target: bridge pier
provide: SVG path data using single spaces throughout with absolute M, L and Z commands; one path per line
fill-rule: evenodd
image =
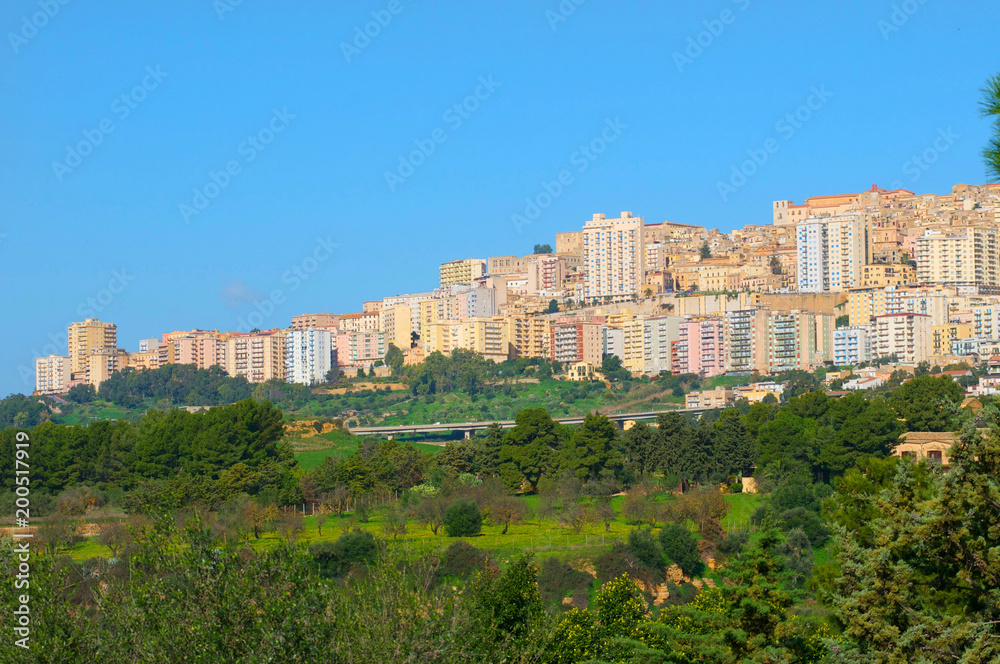
M 471 437 L 471 431 L 469 430 L 465 430 L 464 433 L 464 438 L 466 439 L 470 439 Z

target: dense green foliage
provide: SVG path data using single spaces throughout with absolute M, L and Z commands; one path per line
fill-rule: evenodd
M 480 534 L 482 525 L 482 514 L 480 508 L 474 501 L 466 499 L 460 499 L 448 506 L 444 514 L 444 525 L 446 534 L 450 537 L 473 537 Z
M 244 377 L 231 378 L 218 365 L 207 369 L 197 369 L 194 365 L 168 364 L 157 369 L 139 371 L 129 368 L 112 374 L 101 384 L 96 396 L 115 404 L 126 407 L 136 406 L 147 400 L 162 401 L 168 405 L 226 405 L 251 397 L 253 388 Z

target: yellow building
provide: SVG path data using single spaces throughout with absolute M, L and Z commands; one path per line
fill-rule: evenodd
M 928 229 L 916 242 L 917 278 L 921 284 L 970 284 L 984 286 L 1000 286 L 1000 243 L 997 229 L 992 227 L 968 227 L 946 231 Z
M 483 259 L 471 259 L 457 260 L 442 264 L 439 269 L 440 277 L 440 287 L 445 288 L 456 284 L 472 285 L 476 279 L 485 275 L 487 262 Z
M 385 344 L 391 344 L 402 350 L 410 347 L 413 329 L 412 320 L 412 313 L 410 307 L 405 304 L 398 304 L 381 309 L 381 330 L 385 335 Z
M 534 357 L 550 359 L 551 319 L 519 314 L 507 316 L 507 339 L 511 345 L 513 356 L 530 358 Z
M 931 327 L 932 356 L 952 355 L 952 341 L 959 339 L 965 339 L 973 337 L 973 323 L 962 323 L 960 324 L 953 324 L 935 325 Z
M 584 299 L 591 302 L 602 300 L 613 301 L 625 301 L 637 296 L 644 282 L 645 258 L 643 222 L 642 217 L 633 217 L 631 212 L 624 211 L 619 218 L 607 219 L 604 214 L 595 214 L 583 227 L 586 280 L 584 292 Z
M 225 370 L 231 377 L 242 376 L 252 383 L 257 383 L 273 380 L 285 380 L 285 334 L 277 329 L 254 333 L 234 333 L 226 340 L 225 363 Z
M 500 363 L 510 358 L 510 345 L 507 340 L 507 323 L 501 316 L 491 318 L 471 318 L 460 320 L 439 320 L 427 326 L 424 348 L 427 353 L 438 352 L 447 355 L 460 348 L 480 353 L 485 358 Z
M 863 266 L 860 288 L 879 288 L 891 286 L 903 286 L 917 283 L 917 275 L 916 268 L 907 264 L 871 264 Z
M 68 343 L 71 371 L 75 379 L 81 380 L 85 379 L 90 365 L 90 357 L 93 350 L 99 348 L 115 348 L 117 344 L 117 329 L 115 324 L 89 318 L 82 322 L 72 323 L 68 329 Z
M 91 350 L 91 354 L 88 359 L 88 367 L 86 381 L 96 389 L 112 374 L 129 366 L 129 353 L 123 349 L 119 348 L 108 347 L 106 348 L 95 348 Z

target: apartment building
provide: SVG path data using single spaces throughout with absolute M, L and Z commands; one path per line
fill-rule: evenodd
M 849 325 L 854 326 L 867 325 L 873 317 L 894 313 L 917 313 L 931 316 L 934 325 L 947 323 L 956 298 L 956 291 L 931 288 L 897 289 L 889 287 L 879 290 L 851 292 L 848 298 Z
M 592 219 L 585 224 L 583 230 L 583 253 L 585 261 L 586 277 L 584 296 L 586 301 L 625 301 L 637 296 L 644 281 L 644 269 L 645 255 L 643 233 L 643 219 L 625 211 L 619 218 L 607 219 L 604 214 L 594 214 Z
M 905 286 L 917 283 L 917 273 L 916 268 L 908 264 L 871 264 L 863 266 L 861 282 L 858 287 L 865 288 L 879 288 Z
M 498 307 L 497 302 L 497 294 L 495 288 L 475 287 L 458 293 L 454 297 L 454 313 L 456 317 L 461 319 L 470 318 L 488 318 L 496 315 Z
M 834 365 L 839 366 L 854 366 L 862 362 L 866 362 L 871 359 L 869 334 L 867 327 L 844 327 L 835 329 L 833 337 L 834 341 Z
M 900 363 L 909 364 L 917 364 L 931 356 L 932 348 L 931 334 L 932 322 L 931 316 L 913 313 L 893 313 L 875 317 L 873 321 L 873 333 L 871 343 L 871 353 L 873 358 L 880 358 L 895 355 Z
M 726 326 L 724 320 L 719 318 L 697 320 L 687 320 L 680 323 L 678 330 L 678 339 L 671 344 L 671 370 L 673 374 L 701 374 L 707 377 L 725 373 L 728 360 L 726 345 Z
M 406 304 L 396 304 L 380 310 L 381 330 L 384 334 L 387 346 L 391 344 L 402 350 L 409 348 L 412 341 L 413 325 L 411 308 Z
M 701 408 L 724 408 L 735 400 L 733 390 L 723 387 L 719 387 L 712 390 L 706 390 L 698 392 L 692 392 L 685 395 L 685 402 L 686 408 L 692 409 Z
M 728 352 L 727 370 L 732 372 L 745 373 L 750 373 L 757 370 L 759 360 L 765 352 L 763 329 L 764 322 L 766 318 L 766 311 L 747 309 L 746 310 L 728 311 L 724 314 L 725 328 L 725 346 Z
M 100 348 L 117 348 L 117 330 L 116 325 L 112 323 L 102 322 L 95 318 L 89 318 L 82 322 L 72 323 L 68 328 L 68 352 L 71 359 L 71 372 L 75 380 L 85 380 L 89 369 L 92 350 Z
M 35 394 L 61 394 L 67 392 L 72 378 L 72 359 L 68 356 L 49 355 L 51 356 L 36 358 L 36 377 Z
M 128 366 L 135 370 L 154 370 L 163 366 L 159 347 L 151 350 L 142 350 L 129 354 Z
M 341 316 L 338 324 L 338 328 L 343 331 L 377 331 L 381 329 L 381 311 L 370 311 L 366 312 L 345 314 Z
M 552 294 L 562 290 L 564 278 L 566 273 L 566 264 L 564 259 L 556 255 L 550 254 L 534 255 L 526 259 L 525 272 L 527 279 L 527 295 L 534 296 Z
M 316 313 L 314 314 L 302 314 L 293 316 L 291 325 L 291 329 L 330 328 L 338 327 L 342 315 L 326 313 Z
M 925 231 L 916 241 L 917 278 L 920 283 L 931 284 L 994 286 L 1000 285 L 1000 246 L 997 229 L 993 227 L 969 227 L 944 230 L 933 229 Z
M 382 311 L 398 305 L 405 305 L 409 307 L 411 312 L 411 322 L 412 330 L 419 335 L 421 332 L 419 303 L 432 299 L 436 296 L 434 292 L 425 292 L 423 293 L 406 294 L 383 298 L 382 303 Z
M 206 369 L 215 365 L 224 366 L 227 347 L 225 340 L 228 334 L 198 330 L 194 330 L 190 332 L 176 332 L 164 335 L 165 341 L 157 350 L 159 364 L 193 364 L 199 369 Z
M 111 375 L 129 366 L 129 354 L 125 349 L 110 347 L 92 349 L 88 361 L 86 376 L 87 383 L 93 386 L 95 390 L 99 388 L 101 383 L 108 379 Z
M 475 279 L 486 275 L 487 261 L 483 259 L 470 259 L 457 260 L 442 264 L 439 269 L 440 277 L 440 288 L 446 288 L 455 285 L 472 285 Z
M 683 319 L 678 316 L 659 316 L 642 319 L 642 335 L 643 361 L 642 372 L 646 375 L 658 375 L 662 373 L 671 371 L 671 357 L 672 343 L 679 338 L 679 327 Z
M 242 376 L 252 383 L 259 383 L 271 380 L 285 380 L 285 347 L 284 334 L 281 330 L 274 329 L 266 331 L 245 333 L 231 333 L 226 342 L 224 370 L 232 377 Z
M 527 268 L 527 262 L 529 257 L 512 256 L 505 256 L 489 257 L 487 260 L 487 274 L 492 275 L 501 275 L 515 273 L 524 273 Z
M 286 382 L 310 385 L 322 383 L 333 365 L 334 345 L 334 336 L 329 329 L 307 328 L 288 330 L 285 335 L 285 348 L 284 352 L 285 368 L 285 378 Z
M 553 361 L 558 361 L 567 366 L 581 361 L 595 365 L 600 365 L 603 358 L 603 322 L 595 320 L 584 321 L 552 322 L 550 329 L 550 356 Z
M 343 368 L 370 368 L 376 361 L 384 359 L 387 348 L 385 337 L 385 333 L 377 330 L 352 330 L 350 331 L 342 331 L 335 335 L 334 346 L 336 350 L 335 358 L 337 366 Z
M 862 281 L 863 267 L 867 262 L 867 233 L 864 218 L 860 215 L 840 215 L 831 217 L 806 219 L 796 227 L 796 235 L 798 287 L 799 292 L 842 292 L 859 286 Z
M 965 339 L 973 336 L 975 326 L 971 323 L 949 323 L 942 325 L 933 325 L 931 328 L 931 350 L 932 356 L 937 357 L 953 354 L 952 344 L 959 339 Z
M 551 319 L 532 316 L 524 314 L 515 314 L 507 317 L 507 338 L 512 347 L 513 357 L 536 357 L 551 360 Z

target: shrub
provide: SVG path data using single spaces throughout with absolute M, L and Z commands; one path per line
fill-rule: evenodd
M 486 553 L 465 542 L 459 541 L 450 545 L 441 556 L 438 567 L 435 572 L 435 578 L 439 582 L 451 576 L 464 578 L 476 571 L 485 568 L 488 558 Z
M 727 537 L 721 540 L 717 545 L 717 551 L 727 556 L 738 555 L 742 549 L 749 541 L 749 534 L 744 531 L 735 531 L 730 533 Z
M 477 536 L 481 532 L 482 520 L 482 514 L 480 508 L 473 500 L 461 499 L 452 503 L 445 512 L 444 523 L 446 534 L 450 537 Z
M 319 565 L 320 573 L 325 576 L 332 578 L 340 576 L 348 572 L 351 568 L 374 561 L 378 554 L 378 544 L 374 536 L 364 531 L 355 531 L 346 533 L 333 542 L 319 542 L 310 546 L 310 553 Z
M 587 573 L 573 569 L 570 565 L 556 558 L 552 557 L 544 560 L 541 564 L 538 579 L 539 592 L 544 602 L 549 603 L 560 603 L 563 598 L 569 596 L 577 597 L 581 594 L 585 595 L 590 588 L 593 578 Z
M 634 529 L 630 531 L 628 538 L 628 546 L 631 551 L 638 561 L 651 570 L 656 571 L 663 569 L 663 553 L 661 545 L 653 535 L 651 530 L 641 529 Z
M 670 561 L 679 566 L 684 573 L 690 576 L 698 571 L 701 565 L 701 561 L 698 552 L 698 545 L 696 539 L 685 527 L 678 524 L 667 524 L 660 531 L 659 538 L 664 554 Z

